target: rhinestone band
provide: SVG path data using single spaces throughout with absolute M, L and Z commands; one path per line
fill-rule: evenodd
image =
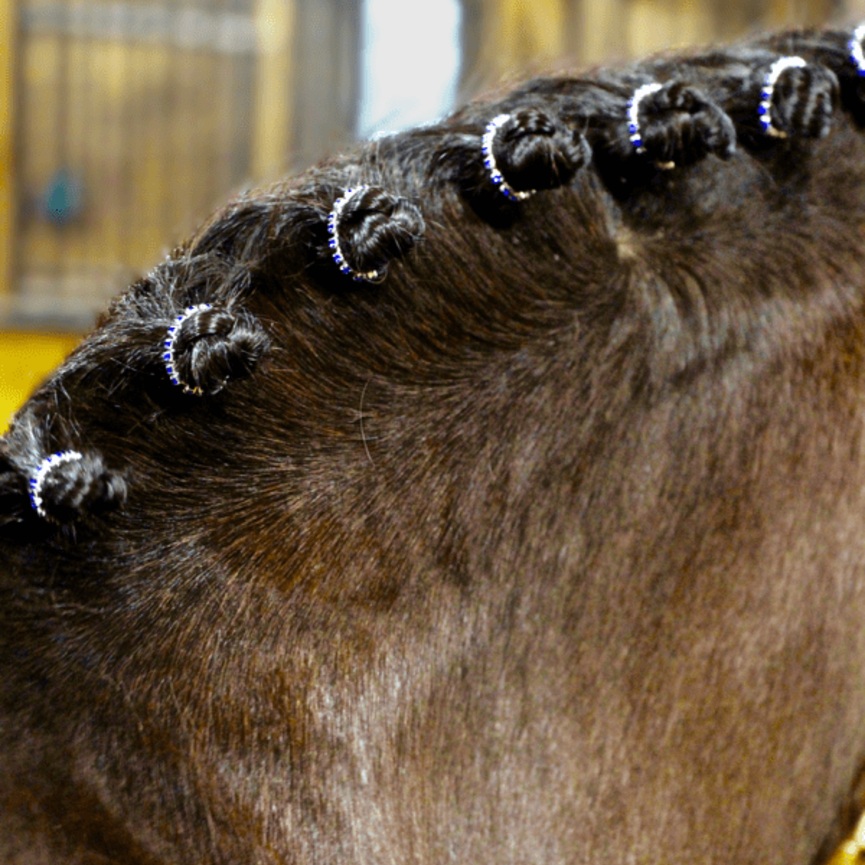
M 758 115 L 764 132 L 772 137 L 781 138 L 787 138 L 787 133 L 777 129 L 772 125 L 771 106 L 774 88 L 781 74 L 786 70 L 792 68 L 804 68 L 807 64 L 803 58 L 796 56 L 786 56 L 780 58 L 773 63 L 763 85 L 761 92 L 761 101 L 758 107 Z
M 327 222 L 329 237 L 329 246 L 332 251 L 332 257 L 342 273 L 351 277 L 356 281 L 374 281 L 380 278 L 380 273 L 376 270 L 365 272 L 357 272 L 349 265 L 341 248 L 339 238 L 339 222 L 345 207 L 351 198 L 368 190 L 369 186 L 364 185 L 347 189 L 342 196 L 335 201 Z
M 50 455 L 43 460 L 30 480 L 30 489 L 29 493 L 32 506 L 40 517 L 47 519 L 51 519 L 43 508 L 42 489 L 44 483 L 49 473 L 62 464 L 83 458 L 82 454 L 76 451 L 64 451 Z
M 500 192 L 512 201 L 519 201 L 527 199 L 536 192 L 536 190 L 520 191 L 513 189 L 507 182 L 499 170 L 493 152 L 493 141 L 500 127 L 510 118 L 510 114 L 502 114 L 497 116 L 487 125 L 486 130 L 482 138 L 482 150 L 485 166 L 493 183 L 498 187 Z
M 860 76 L 865 76 L 865 52 L 863 52 L 863 40 L 865 40 L 865 23 L 858 26 L 854 31 L 848 45 L 850 53 L 850 59 L 856 67 Z
M 203 395 L 200 388 L 191 386 L 181 380 L 177 371 L 175 355 L 175 343 L 184 322 L 194 314 L 212 309 L 210 304 L 204 303 L 187 307 L 184 312 L 176 318 L 173 325 L 168 328 L 167 335 L 164 345 L 165 351 L 162 355 L 169 378 L 174 385 L 182 387 L 184 392 L 195 395 Z
M 648 84 L 643 85 L 636 90 L 629 101 L 627 110 L 628 118 L 628 125 L 630 140 L 636 149 L 636 152 L 641 154 L 646 152 L 642 139 L 639 123 L 639 108 L 640 102 L 648 96 L 662 89 L 663 85 L 657 82 L 653 82 Z

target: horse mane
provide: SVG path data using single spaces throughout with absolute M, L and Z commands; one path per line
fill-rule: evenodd
M 545 77 L 467 106 L 437 124 L 367 142 L 287 181 L 237 197 L 110 305 L 92 332 L 16 414 L 0 451 L 0 854 L 15 863 L 609 862 L 819 863 L 857 819 L 865 705 L 863 394 L 865 255 L 865 80 L 855 52 L 861 33 L 806 30 L 574 76 Z

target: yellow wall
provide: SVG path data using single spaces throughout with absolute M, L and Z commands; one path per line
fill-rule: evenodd
M 0 337 L 0 434 L 6 431 L 9 419 L 46 375 L 78 344 L 80 337 L 66 334 L 58 335 L 9 332 L 1 332 Z

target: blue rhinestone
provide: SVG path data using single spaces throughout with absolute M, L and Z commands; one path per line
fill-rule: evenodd
M 629 124 L 629 132 L 633 134 L 637 132 L 638 128 L 637 124 L 631 123 L 633 124 Z
M 761 104 L 758 108 L 758 113 L 759 115 L 763 115 L 767 113 L 769 109 L 765 106 Z

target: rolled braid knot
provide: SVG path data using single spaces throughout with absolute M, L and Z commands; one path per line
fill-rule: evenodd
M 85 513 L 94 513 L 124 504 L 127 492 L 125 481 L 121 475 L 108 469 L 100 455 L 69 450 L 52 454 L 43 459 L 29 480 L 29 494 L 32 507 L 41 518 L 58 523 L 68 523 Z
M 393 195 L 379 188 L 367 184 L 349 188 L 335 201 L 327 219 L 328 243 L 331 256 L 341 272 L 357 281 L 380 282 L 386 277 L 388 264 L 392 259 L 404 256 L 420 239 L 425 229 L 424 219 L 417 205 L 405 198 Z
M 643 85 L 635 91 L 627 105 L 629 140 L 636 153 L 649 155 L 661 169 L 670 169 L 680 164 L 691 164 L 711 153 L 726 159 L 735 151 L 736 131 L 732 120 L 723 109 L 698 89 L 682 81 L 673 80 L 663 83 L 653 82 Z M 641 111 L 645 122 L 641 127 Z
M 523 109 L 513 113 L 497 115 L 487 126 L 482 138 L 481 148 L 484 166 L 491 181 L 506 198 L 514 202 L 526 200 L 540 190 L 557 188 L 570 182 L 578 170 L 591 159 L 591 151 L 587 141 L 581 133 L 567 126 L 556 122 L 545 112 L 538 109 Z
M 230 380 L 244 378 L 252 374 L 270 347 L 270 340 L 258 320 L 250 313 L 241 309 L 220 309 L 206 302 L 190 306 L 177 316 L 167 331 L 162 358 L 171 383 L 182 388 L 185 393 L 201 396 L 215 394 L 222 390 Z

